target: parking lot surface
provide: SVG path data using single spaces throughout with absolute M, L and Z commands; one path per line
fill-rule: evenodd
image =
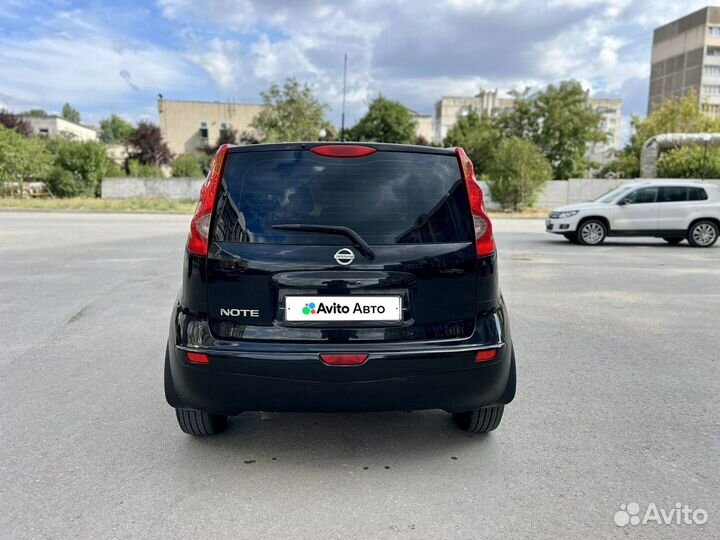
M 720 248 L 673 247 L 654 239 L 609 240 L 605 245 L 588 249 L 544 233 L 542 220 L 495 220 L 502 285 L 509 308 L 518 362 L 518 393 L 496 433 L 470 436 L 457 430 L 443 411 L 354 414 L 245 414 L 233 419 L 225 435 L 197 440 L 181 433 L 162 393 L 163 354 L 171 308 L 180 283 L 183 247 L 190 216 L 36 213 L 0 213 L 0 398 L 0 538 L 338 538 L 719 538 L 720 529 Z M 705 525 L 615 525 L 614 514 L 631 502 L 671 510 L 678 503 L 708 512 Z

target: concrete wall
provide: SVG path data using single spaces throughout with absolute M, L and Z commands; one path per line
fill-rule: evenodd
M 102 182 L 102 199 L 151 198 L 166 198 L 176 200 L 197 200 L 204 178 L 123 178 L 105 178 Z M 569 204 L 593 200 L 623 184 L 639 180 L 599 179 L 572 179 L 567 181 L 550 181 L 539 195 L 535 207 L 540 208 L 552 208 Z M 486 198 L 488 208 L 495 210 L 501 207 L 490 198 L 488 186 L 485 182 L 481 182 Z M 706 180 L 706 182 L 720 185 L 720 180 Z M 683 180 L 661 179 L 665 181 L 674 181 L 687 182 L 691 180 Z
M 201 178 L 143 178 L 121 177 L 119 178 L 104 178 L 102 182 L 101 195 L 103 199 L 153 198 L 165 198 L 175 200 L 198 200 L 200 187 L 205 179 Z
M 593 200 L 623 184 L 641 181 L 643 179 L 630 179 L 626 180 L 614 179 L 573 179 L 566 181 L 551 181 L 547 183 L 543 190 L 539 193 L 535 208 L 554 208 L 560 206 Z M 481 182 L 486 198 L 487 207 L 494 210 L 500 209 L 500 205 L 492 201 L 486 182 Z M 670 181 L 689 182 L 694 180 L 684 179 L 675 180 L 671 179 L 658 179 L 664 181 Z M 706 182 L 720 185 L 720 180 L 706 180 Z

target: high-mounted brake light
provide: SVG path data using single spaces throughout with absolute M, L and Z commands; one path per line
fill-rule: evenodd
M 316 154 L 327 157 L 346 158 L 355 158 L 364 157 L 376 153 L 376 149 L 370 147 L 357 145 L 324 145 L 311 148 L 310 151 Z
M 205 181 L 201 187 L 199 199 L 194 216 L 191 221 L 187 245 L 187 250 L 192 254 L 205 257 L 208 255 L 209 243 L 210 225 L 218 189 L 222 176 L 227 154 L 231 145 L 224 144 L 218 149 L 211 163 L 209 172 Z
M 486 211 L 482 189 L 475 176 L 473 164 L 463 149 L 458 147 L 455 151 L 459 161 L 468 194 L 474 226 L 476 249 L 477 256 L 480 257 L 490 255 L 496 251 L 496 245 L 494 239 L 491 221 Z
M 320 359 L 326 364 L 332 366 L 356 366 L 364 364 L 368 358 L 369 354 L 320 354 Z

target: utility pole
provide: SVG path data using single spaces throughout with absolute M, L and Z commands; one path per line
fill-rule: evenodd
M 344 132 L 345 126 L 345 114 L 346 92 L 347 70 L 347 66 L 348 56 L 345 52 L 344 59 L 343 87 L 342 102 L 341 123 L 340 140 L 341 142 L 345 140 Z

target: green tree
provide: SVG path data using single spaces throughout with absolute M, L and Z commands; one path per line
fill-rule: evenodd
M 204 176 L 201 164 L 197 157 L 191 154 L 182 154 L 173 161 L 172 168 L 172 177 L 200 177 Z
M 51 180 L 63 185 L 62 192 L 55 194 L 61 196 L 95 196 L 99 194 L 101 181 L 106 172 L 108 164 L 106 147 L 103 143 L 92 141 L 76 141 L 59 138 L 48 141 L 47 145 L 50 151 L 54 156 L 54 170 Z M 61 169 L 71 174 L 75 183 L 74 189 L 70 187 L 69 176 L 59 172 L 55 169 Z M 51 182 L 51 190 L 55 187 Z
M 461 117 L 449 131 L 444 141 L 444 146 L 458 146 L 464 149 L 473 162 L 478 177 L 484 174 L 501 139 L 502 134 L 495 121 L 487 115 L 481 115 L 471 109 L 468 114 Z
M 70 121 L 77 123 L 81 123 L 81 116 L 79 111 L 73 107 L 68 103 L 64 103 L 62 110 L 62 117 Z
M 159 166 L 169 164 L 173 156 L 163 138 L 159 127 L 149 122 L 141 121 L 132 134 L 128 137 L 127 142 L 135 149 L 131 157 L 143 165 Z
M 13 129 L 0 125 L 0 182 L 23 182 L 29 180 L 43 179 L 51 167 L 52 158 L 48 152 L 43 141 L 36 138 L 26 138 Z
M 327 104 L 321 103 L 314 95 L 311 88 L 306 84 L 301 84 L 294 78 L 288 78 L 282 88 L 274 84 L 265 92 L 261 92 L 263 108 L 252 121 L 251 126 L 258 131 L 262 142 L 302 141 L 313 141 L 318 139 L 320 130 L 329 125 L 325 115 L 329 108 Z
M 706 116 L 698 104 L 697 95 L 691 90 L 686 96 L 672 98 L 663 102 L 661 106 L 647 117 L 643 119 L 637 116 L 633 116 L 631 122 L 632 134 L 628 143 L 618 154 L 615 160 L 602 169 L 601 176 L 612 175 L 623 178 L 635 178 L 640 176 L 640 157 L 643 146 L 647 140 L 654 136 L 665 133 L 692 133 L 715 132 L 720 131 L 720 119 Z M 692 156 L 698 156 L 695 152 L 681 154 L 681 158 L 685 160 Z
M 365 114 L 348 132 L 346 139 L 358 141 L 365 141 L 389 143 L 412 144 L 416 137 L 415 133 L 416 125 L 411 112 L 403 105 L 397 101 L 390 100 L 380 95 L 370 103 L 368 110 Z
M 550 85 L 543 91 L 530 95 L 526 93 L 516 95 L 514 108 L 500 117 L 500 124 L 506 137 L 514 136 L 531 140 L 543 153 L 552 165 L 554 177 L 558 179 L 564 179 L 585 174 L 589 164 L 585 156 L 589 143 L 605 141 L 607 136 L 600 127 L 601 115 L 593 110 L 589 102 L 588 95 L 577 81 L 563 81 L 558 86 Z
M 518 210 L 534 204 L 538 192 L 547 181 L 551 179 L 553 173 L 551 164 L 538 147 L 531 142 L 517 137 L 501 140 L 486 171 L 492 199 L 500 203 L 504 209 Z
M 20 113 L 20 115 L 25 116 L 40 117 L 44 116 L 48 116 L 48 115 L 47 111 L 41 108 L 34 108 Z
M 657 163 L 658 171 L 657 176 L 661 178 L 720 178 L 720 150 L 713 148 L 708 148 L 706 153 L 704 146 L 689 146 L 674 149 L 664 152 L 660 156 Z
M 135 131 L 135 127 L 121 117 L 113 113 L 111 116 L 100 120 L 100 129 L 101 127 L 100 139 L 104 142 L 110 144 L 116 144 L 125 143 Z

